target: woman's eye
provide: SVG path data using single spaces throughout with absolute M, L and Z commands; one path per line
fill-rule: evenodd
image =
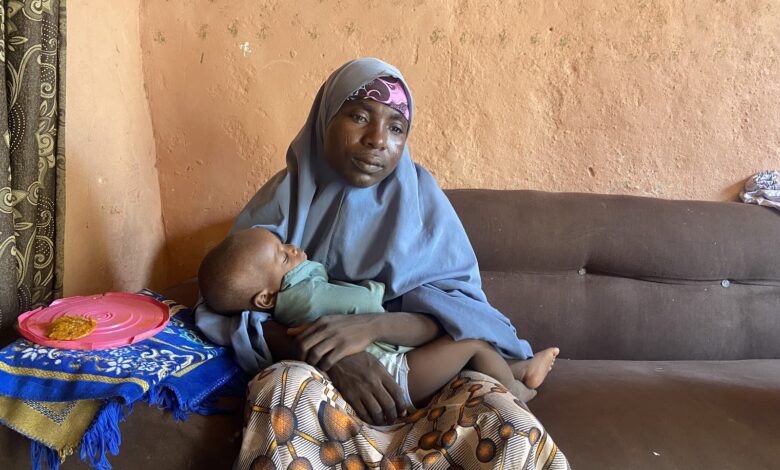
M 397 126 L 392 126 L 391 129 L 392 132 L 396 134 L 403 134 L 404 130 L 401 127 Z
M 365 116 L 358 114 L 353 114 L 352 117 L 356 122 L 366 122 L 367 120 L 365 117 Z
M 289 255 L 287 254 L 285 254 L 284 261 L 285 264 L 289 262 Z

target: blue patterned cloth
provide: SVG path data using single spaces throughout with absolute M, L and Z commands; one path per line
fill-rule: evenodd
M 167 326 L 155 336 L 125 347 L 96 351 L 66 350 L 41 346 L 22 338 L 0 350 L 0 395 L 26 401 L 62 402 L 95 399 L 105 399 L 106 403 L 86 433 L 81 445 L 81 456 L 97 468 L 110 468 L 103 451 L 106 447 L 118 450 L 118 443 L 100 442 L 107 426 L 118 437 L 118 423 L 133 404 L 140 401 L 172 410 L 176 419 L 184 419 L 191 410 L 205 415 L 211 411 L 209 398 L 220 389 L 241 390 L 244 378 L 243 373 L 224 348 L 204 340 L 194 324 L 190 310 L 151 291 L 145 290 L 140 292 L 168 305 L 172 316 Z M 33 443 L 34 466 L 40 465 L 41 458 L 51 462 L 57 459 Z

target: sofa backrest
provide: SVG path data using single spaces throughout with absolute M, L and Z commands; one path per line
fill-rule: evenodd
M 512 319 L 520 337 L 528 339 L 536 350 L 556 344 L 561 347 L 562 357 L 578 359 L 672 360 L 780 358 L 780 211 L 738 203 L 666 200 L 630 196 L 497 190 L 451 190 L 446 192 L 464 225 L 479 260 L 484 290 L 492 304 Z

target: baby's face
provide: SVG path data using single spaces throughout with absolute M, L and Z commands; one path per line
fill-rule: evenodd
M 307 259 L 307 256 L 304 251 L 293 245 L 285 244 L 281 243 L 279 239 L 269 231 L 262 229 L 252 229 L 253 232 L 257 232 L 254 238 L 255 242 L 254 250 L 256 250 L 257 256 L 255 259 L 258 264 L 255 268 L 264 273 L 270 284 L 269 288 L 275 291 L 279 289 L 281 285 L 283 277 L 290 271 Z

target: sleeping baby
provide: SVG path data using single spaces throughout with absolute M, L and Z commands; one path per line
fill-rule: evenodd
M 370 280 L 354 283 L 330 280 L 323 264 L 307 259 L 307 255 L 298 247 L 282 243 L 273 233 L 261 228 L 249 228 L 232 234 L 207 254 L 200 266 L 198 277 L 201 294 L 212 309 L 223 314 L 234 314 L 249 310 L 269 312 L 277 323 L 290 327 L 303 327 L 324 315 L 373 314 L 383 312 L 384 284 Z M 558 351 L 556 347 L 543 351 L 528 360 L 505 360 L 490 343 L 475 339 L 456 341 L 445 335 L 417 348 L 374 342 L 365 350 L 377 358 L 396 381 L 404 394 L 407 410 L 412 410 L 451 380 L 464 368 L 490 375 L 524 402 L 536 395 L 535 388 L 542 382 L 551 368 Z

